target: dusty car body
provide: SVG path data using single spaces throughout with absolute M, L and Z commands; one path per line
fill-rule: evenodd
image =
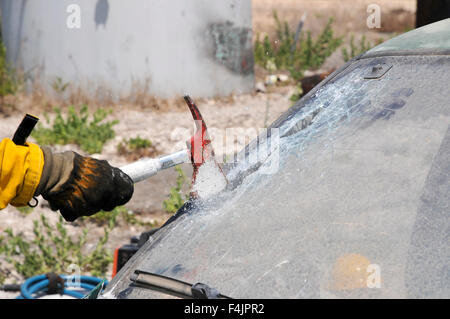
M 168 298 L 166 294 L 137 285 L 130 279 L 136 270 L 157 274 L 190 283 L 204 283 L 233 298 L 450 298 L 449 212 L 450 208 L 450 18 L 410 32 L 388 41 L 357 57 L 332 74 L 271 125 L 270 129 L 278 129 L 276 148 L 255 165 L 242 161 L 227 170 L 227 176 L 232 186 L 212 199 L 192 202 L 181 209 L 169 223 L 154 233 L 110 283 L 100 298 Z M 254 140 L 241 152 L 240 159 L 256 151 L 260 140 Z M 268 172 L 266 168 L 275 163 L 276 170 Z

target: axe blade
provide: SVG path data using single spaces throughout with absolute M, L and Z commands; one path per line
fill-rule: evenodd
M 229 183 L 228 182 L 224 174 L 222 169 L 216 160 L 210 137 L 208 133 L 206 124 L 198 108 L 192 99 L 186 95 L 184 99 L 189 108 L 195 122 L 196 131 L 192 137 L 187 141 L 187 145 L 190 152 L 190 158 L 193 166 L 192 185 L 191 197 L 198 197 L 199 195 L 194 187 L 197 180 L 197 175 L 201 166 L 208 162 L 213 162 L 215 170 L 225 179 L 225 184 Z

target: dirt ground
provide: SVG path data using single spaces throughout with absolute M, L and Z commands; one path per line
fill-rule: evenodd
M 274 32 L 273 10 L 277 11 L 280 20 L 287 20 L 294 29 L 303 13 L 308 12 L 304 30 L 310 30 L 314 36 L 322 30 L 329 17 L 334 17 L 334 31 L 348 40 L 350 34 L 355 34 L 357 39 L 364 35 L 371 41 L 384 40 L 414 27 L 415 0 L 377 1 L 382 11 L 381 18 L 382 28 L 373 30 L 368 29 L 366 23 L 367 15 L 367 6 L 374 2 L 370 0 L 252 0 L 254 34 L 268 34 L 272 36 Z M 116 137 L 105 145 L 102 153 L 92 156 L 108 160 L 111 164 L 120 167 L 130 161 L 118 153 L 117 146 L 123 139 L 138 136 L 151 140 L 156 149 L 155 155 L 167 154 L 185 147 L 185 142 L 193 130 L 193 122 L 190 114 L 180 101 L 173 102 L 178 106 L 164 107 L 171 103 L 152 100 L 152 104 L 161 102 L 160 107 L 144 108 L 122 102 L 113 106 L 114 112 L 111 118 L 119 119 L 119 124 L 115 126 Z M 276 87 L 268 87 L 265 93 L 254 93 L 215 99 L 204 99 L 196 101 L 208 125 L 217 157 L 221 158 L 231 154 L 224 146 L 221 138 L 226 128 L 244 129 L 263 128 L 274 120 L 293 104 L 289 99 L 295 89 L 292 84 Z M 170 215 L 162 210 L 162 201 L 167 198 L 170 188 L 175 185 L 176 173 L 172 168 L 152 178 L 136 185 L 134 197 L 126 206 L 139 219 L 161 225 Z M 11 228 L 16 232 L 22 232 L 25 238 L 32 238 L 33 221 L 43 214 L 54 224 L 58 219 L 58 214 L 50 210 L 44 200 L 40 198 L 40 205 L 27 216 L 11 206 L 0 213 L 0 234 L 4 233 L 5 229 Z M 13 98 L 15 109 L 8 112 L 7 116 L 0 114 L 0 138 L 11 137 L 25 112 L 32 112 L 39 116 L 50 107 L 48 101 L 44 103 L 34 97 L 20 96 Z M 123 244 L 128 243 L 131 236 L 138 235 L 149 228 L 121 223 L 111 234 L 108 246 L 111 250 Z M 103 233 L 103 228 L 91 223 L 87 223 L 90 230 L 88 246 L 94 244 Z M 337 67 L 343 63 L 340 49 L 329 58 L 323 67 L 329 69 Z M 7 282 L 19 282 L 23 279 L 12 269 L 6 269 L 11 272 Z M 69 231 L 74 237 L 80 233 L 80 224 L 68 224 Z M 84 154 L 76 145 L 67 145 L 62 147 L 56 145 L 55 150 L 74 150 Z M 264 80 L 265 72 L 257 72 L 255 82 Z M 183 169 L 188 177 L 191 173 L 190 165 L 184 165 Z M 242 141 L 235 141 L 235 151 L 243 147 Z M 0 293 L 0 298 L 11 298 L 11 294 Z

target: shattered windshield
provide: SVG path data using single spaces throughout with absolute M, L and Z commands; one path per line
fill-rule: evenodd
M 448 57 L 415 57 L 364 59 L 356 62 L 297 105 L 279 127 L 279 144 L 260 168 L 275 164 L 276 170 L 260 169 L 249 175 L 236 187 L 200 205 L 156 233 L 111 282 L 104 297 L 136 298 L 168 297 L 137 287 L 130 287 L 130 276 L 136 269 L 179 279 L 190 283 L 203 282 L 234 298 L 331 298 L 342 297 L 363 298 L 450 297 L 449 243 L 450 165 L 450 113 L 449 102 L 450 61 Z M 387 71 L 378 78 L 368 77 L 376 65 L 382 65 Z

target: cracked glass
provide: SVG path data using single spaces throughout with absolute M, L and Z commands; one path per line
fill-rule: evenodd
M 450 90 L 450 58 L 441 56 L 411 56 L 374 58 L 355 61 L 300 101 L 271 126 L 279 130 L 277 146 L 250 174 L 248 165 L 239 164 L 227 172 L 230 181 L 237 180 L 232 188 L 207 201 L 202 202 L 156 233 L 149 240 L 112 281 L 103 297 L 128 298 L 167 298 L 162 294 L 131 285 L 130 276 L 136 268 L 192 283 L 202 282 L 233 298 L 450 298 L 449 244 L 450 180 Z M 365 75 L 380 63 L 393 66 L 379 79 L 365 79 Z M 269 174 L 260 171 L 272 161 L 277 161 L 277 169 Z M 249 147 L 249 154 L 256 149 Z

